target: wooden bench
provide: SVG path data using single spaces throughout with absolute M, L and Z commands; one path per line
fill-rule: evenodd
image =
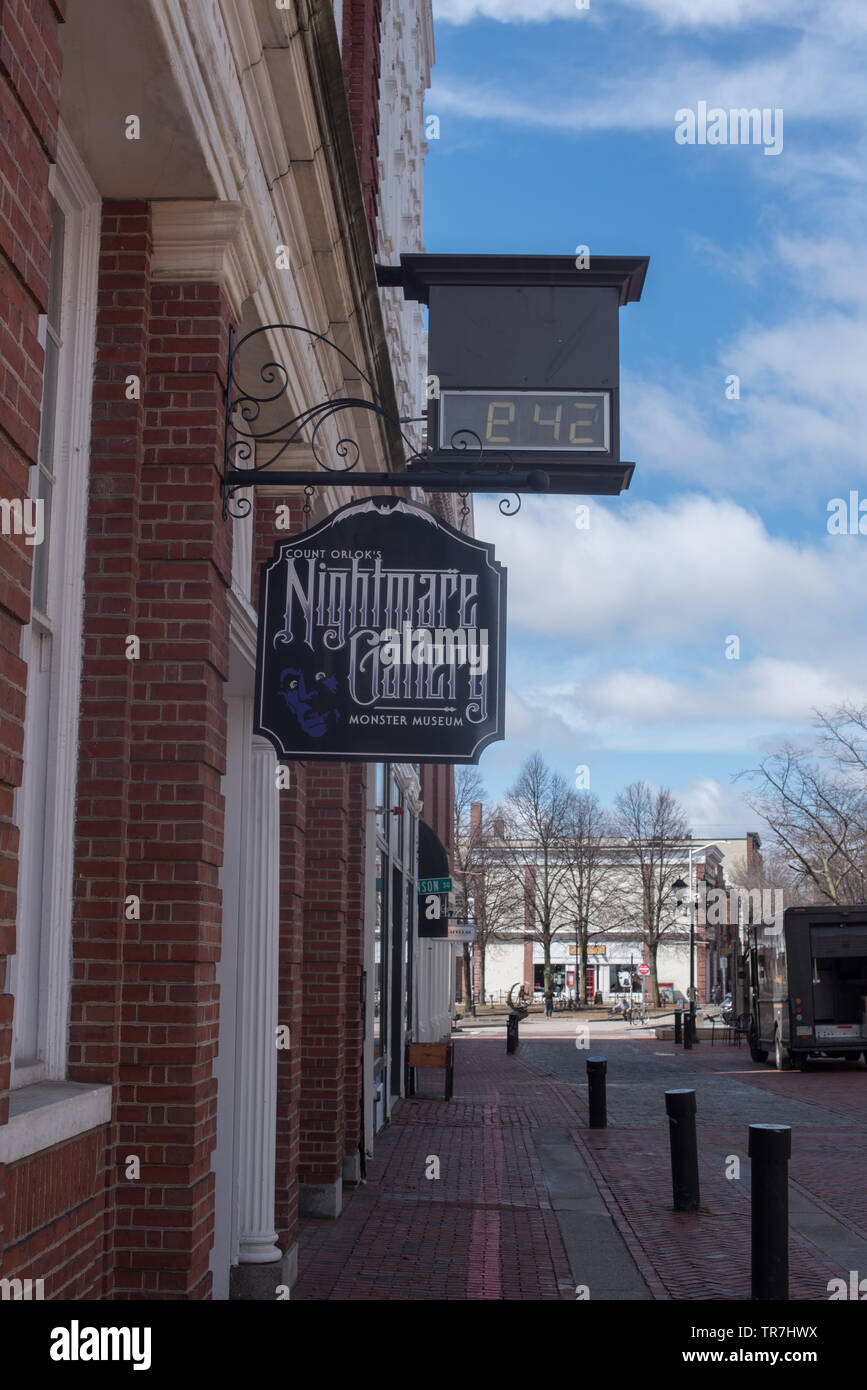
M 454 1042 L 443 1042 L 441 1043 L 407 1043 L 405 1053 L 405 1092 L 408 1097 L 415 1096 L 415 1069 L 445 1069 L 445 1086 L 444 1099 L 451 1100 L 453 1092 L 454 1058 Z

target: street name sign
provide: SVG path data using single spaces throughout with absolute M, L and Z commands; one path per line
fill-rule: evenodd
M 418 882 L 418 892 L 423 895 L 432 894 L 446 894 L 452 891 L 453 885 L 451 877 L 444 877 L 442 878 L 432 878 L 420 879 Z

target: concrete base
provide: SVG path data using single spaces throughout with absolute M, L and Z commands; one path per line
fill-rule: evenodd
M 304 1216 L 336 1219 L 341 1213 L 343 1202 L 343 1177 L 332 1183 L 320 1184 L 301 1184 L 299 1191 L 299 1215 Z
M 345 1184 L 356 1185 L 361 1181 L 361 1165 L 360 1154 L 357 1150 L 354 1154 L 345 1156 L 343 1162 L 342 1180 Z
M 291 1289 L 297 1279 L 298 1267 L 298 1244 L 294 1244 L 279 1261 L 260 1264 L 245 1264 L 233 1265 L 230 1269 L 230 1284 L 229 1297 L 231 1301 L 262 1301 L 275 1302 L 281 1295 L 281 1290 Z

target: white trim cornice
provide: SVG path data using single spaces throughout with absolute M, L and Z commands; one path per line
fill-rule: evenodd
M 153 248 L 151 268 L 154 282 L 189 283 L 217 283 L 223 288 L 233 313 L 240 318 L 243 304 L 260 279 L 244 254 L 242 233 L 246 210 L 239 201 L 205 200 L 154 201 L 151 205 Z

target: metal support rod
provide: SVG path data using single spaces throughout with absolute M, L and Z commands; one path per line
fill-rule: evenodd
M 700 1205 L 700 1197 L 696 1127 L 696 1099 L 694 1090 L 683 1089 L 666 1091 L 665 1096 L 669 1124 L 674 1211 L 698 1212 Z
M 402 473 L 380 472 L 365 472 L 354 469 L 281 470 L 268 468 L 260 470 L 227 469 L 222 482 L 228 487 L 248 488 L 252 485 L 282 487 L 313 485 L 321 487 L 337 486 L 348 487 L 418 488 L 427 491 L 466 492 L 546 492 L 550 485 L 549 475 L 537 470 L 511 473 L 476 472 L 470 473 L 423 472 L 417 471 Z
M 754 1124 L 749 1126 L 748 1154 L 751 1160 L 752 1300 L 788 1300 L 788 1161 L 791 1155 L 791 1127 L 782 1125 Z
M 588 1085 L 589 1127 L 595 1129 L 607 1127 L 606 1072 L 607 1068 L 607 1060 L 602 1057 L 589 1057 L 586 1062 Z

